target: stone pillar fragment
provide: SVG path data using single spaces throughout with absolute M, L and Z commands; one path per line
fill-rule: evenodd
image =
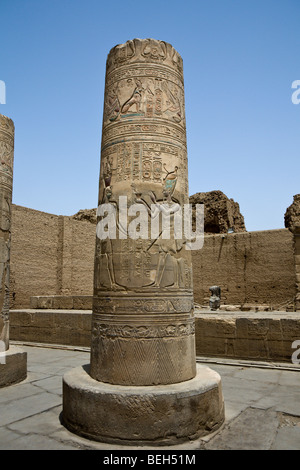
M 23 352 L 18 348 L 9 346 L 9 291 L 10 269 L 11 218 L 12 193 L 13 179 L 14 139 L 14 125 L 13 121 L 4 115 L 0 115 L 0 350 L 1 354 L 0 361 L 0 386 L 6 386 L 24 379 L 27 374 L 27 354 Z
M 197 437 L 219 427 L 224 418 L 224 411 L 220 377 L 209 369 L 196 367 L 191 253 L 184 229 L 183 218 L 185 207 L 188 203 L 188 184 L 183 69 L 182 58 L 169 43 L 152 39 L 134 39 L 111 49 L 107 59 L 102 136 L 97 228 L 94 274 L 94 291 L 90 367 L 67 373 L 64 378 L 64 422 L 70 430 L 94 439 L 109 442 L 170 444 Z
M 12 194 L 13 172 L 14 140 L 14 125 L 12 120 L 0 114 L 0 339 L 5 345 L 5 350 L 9 349 L 9 281 L 10 253 L 11 231 L 11 214 Z
M 287 209 L 284 217 L 285 223 L 285 227 L 289 229 L 293 235 L 294 239 L 294 254 L 295 266 L 296 288 L 296 292 L 294 302 L 294 307 L 295 311 L 300 311 L 300 194 L 293 195 L 293 202 Z

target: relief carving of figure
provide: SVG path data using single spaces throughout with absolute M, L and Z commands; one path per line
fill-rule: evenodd
M 112 88 L 112 90 L 108 91 L 106 101 L 105 99 L 104 116 L 104 120 L 109 120 L 112 122 L 116 120 L 119 116 L 120 112 L 120 108 L 121 108 L 118 96 L 118 91 L 117 86 Z
M 170 87 L 167 82 L 164 82 L 162 86 L 163 86 L 164 93 L 165 91 L 167 97 L 166 106 L 164 110 L 164 114 L 165 113 L 168 115 L 177 123 L 181 122 L 183 118 L 183 114 L 182 110 L 181 101 L 179 94 L 180 94 L 179 89 L 177 91 L 174 86 L 173 90 L 170 90 Z
M 111 290 L 122 290 L 126 289 L 116 281 L 114 259 L 113 246 L 114 240 L 109 237 L 104 239 L 98 239 L 98 245 L 100 252 L 100 258 L 99 255 L 96 259 L 102 258 L 102 262 L 105 260 L 104 264 L 102 264 L 101 268 L 98 260 L 98 265 L 96 270 L 97 276 L 95 276 L 95 282 L 98 287 L 104 284 L 101 280 L 101 269 L 103 273 L 107 272 Z M 111 176 L 111 168 L 109 160 L 107 160 L 105 169 L 104 170 L 104 189 L 103 196 L 101 204 L 110 204 L 114 207 L 115 211 L 116 226 L 119 231 L 126 233 L 126 231 L 120 225 L 118 221 L 119 220 L 118 213 L 119 210 L 117 202 L 111 199 L 112 195 Z M 108 269 L 103 268 L 104 265 Z
M 167 227 L 162 226 L 158 237 L 154 239 L 148 248 L 148 251 L 156 247 L 158 250 L 158 263 L 157 263 L 155 279 L 150 285 L 156 287 L 160 287 L 165 273 L 168 257 L 171 259 L 173 276 L 170 277 L 170 286 L 177 288 L 184 287 L 184 275 L 183 271 L 184 263 L 180 254 L 185 242 L 180 238 L 176 238 L 175 233 L 176 232 L 175 221 L 176 214 L 181 211 L 181 205 L 172 196 L 176 185 L 178 168 L 177 166 L 171 171 L 165 170 L 167 174 L 163 181 L 163 200 L 158 200 L 154 192 L 150 191 L 151 207 L 141 196 L 141 194 L 136 193 L 136 202 L 144 204 L 151 216 L 152 220 L 158 218 L 161 214 L 169 219 L 170 223 Z
M 144 90 L 142 83 L 140 80 L 136 79 L 136 86 L 130 98 L 122 105 L 121 112 L 122 114 L 126 114 L 129 110 L 131 107 L 135 105 L 135 109 L 136 113 L 140 113 L 140 107 L 142 98 L 142 94 Z

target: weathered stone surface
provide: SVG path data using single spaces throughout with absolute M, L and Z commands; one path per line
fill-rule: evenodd
M 197 356 L 223 357 L 239 359 L 250 359 L 268 361 L 291 362 L 291 357 L 293 352 L 292 343 L 296 340 L 300 338 L 300 317 L 299 313 L 272 312 L 251 312 L 251 315 L 247 317 L 247 313 L 239 312 L 224 312 L 212 313 L 208 310 L 207 313 L 195 313 L 196 328 L 195 328 Z
M 27 374 L 27 354 L 17 348 L 10 347 L 9 342 L 9 320 L 10 298 L 10 256 L 11 234 L 11 217 L 13 174 L 14 146 L 14 124 L 12 120 L 7 117 L 0 114 L 0 354 L 0 387 L 7 386 L 25 379 Z
M 32 296 L 30 299 L 30 307 L 33 309 L 67 309 L 84 310 L 88 310 L 92 309 L 92 303 L 93 297 L 88 295 L 84 296 L 74 295 L 65 296 L 55 295 L 50 296 Z
M 216 190 L 217 191 L 204 192 L 200 192 L 190 196 L 189 201 L 192 204 L 204 204 L 204 231 L 207 233 L 227 233 L 229 229 L 233 229 L 234 232 L 242 232 L 246 231 L 244 218 L 240 212 L 239 204 L 232 199 L 229 199 L 222 191 Z M 195 208 L 194 213 L 195 215 Z
M 300 318 L 299 313 L 275 312 L 251 312 L 249 316 L 248 312 L 220 312 L 213 314 L 209 311 L 205 313 L 195 313 L 196 356 L 209 356 L 228 357 L 236 359 L 253 359 L 266 361 L 291 362 L 291 356 L 293 352 L 292 343 L 300 338 Z M 90 347 L 91 318 L 93 312 L 78 310 L 67 311 L 59 310 L 24 310 L 10 310 L 10 339 L 14 341 L 21 341 L 37 343 Z M 260 353 L 254 349 L 259 344 L 257 340 L 262 338 L 266 346 Z M 258 323 L 258 319 L 264 320 Z M 251 327 L 252 321 L 255 326 Z
M 11 340 L 37 343 L 77 346 L 90 347 L 91 323 L 91 311 L 77 311 L 74 309 L 65 311 L 62 309 L 57 310 L 37 309 L 26 309 L 22 310 L 10 310 L 10 336 Z
M 142 444 L 152 442 L 157 445 L 170 444 L 196 438 L 219 427 L 224 422 L 224 408 L 220 377 L 207 368 L 196 371 L 191 251 L 187 247 L 186 234 L 177 237 L 174 212 L 181 212 L 188 199 L 187 159 L 182 59 L 170 44 L 152 39 L 134 39 L 112 49 L 107 57 L 99 193 L 97 220 L 90 366 L 72 371 L 64 376 L 63 405 L 63 421 L 71 431 L 99 441 Z M 134 220 L 130 211 L 132 203 L 139 204 L 138 212 L 146 215 L 146 229 L 141 236 L 141 227 L 133 237 L 128 229 Z M 105 237 L 100 233 L 104 217 L 103 207 L 106 212 L 113 209 L 114 219 L 111 227 L 117 235 Z M 154 219 L 158 222 L 156 235 L 147 233 Z M 169 231 L 165 226 L 160 214 L 169 214 Z
M 249 407 L 227 426 L 223 428 L 221 432 L 206 445 L 206 450 L 269 450 L 271 447 L 276 435 L 278 426 L 278 420 L 276 412 L 271 409 L 266 411 L 250 408 Z M 234 435 L 235 441 L 232 445 L 232 438 Z
M 82 209 L 72 216 L 73 219 L 78 220 L 84 220 L 92 223 L 95 224 L 97 223 L 96 208 L 92 208 L 94 209 Z
M 293 202 L 287 209 L 285 215 L 285 226 L 293 233 L 294 241 L 294 253 L 296 285 L 296 292 L 294 300 L 294 308 L 296 311 L 300 311 L 300 283 L 299 279 L 300 267 L 300 194 L 296 194 L 298 195 L 294 195 Z
M 209 287 L 213 285 L 220 285 L 222 294 L 222 304 L 242 305 L 252 310 L 257 305 L 269 305 L 275 310 L 285 310 L 294 297 L 296 291 L 294 265 L 293 234 L 287 229 L 225 234 L 206 235 L 202 250 L 192 252 L 193 266 L 194 299 L 198 304 L 209 306 Z
M 21 381 L 25 379 L 27 375 L 27 353 L 21 349 L 15 346 L 10 345 L 9 349 L 5 353 L 5 355 L 1 355 L 0 360 L 0 387 L 5 387 Z
M 285 227 L 293 231 L 296 226 L 300 227 L 300 194 L 297 194 L 293 196 L 293 202 L 287 209 L 284 216 Z
M 152 39 L 135 39 L 111 49 L 107 61 L 103 122 L 99 196 L 98 204 L 111 204 L 117 215 L 117 238 L 101 239 L 98 235 L 96 242 L 91 360 L 91 376 L 97 380 L 116 384 L 145 385 L 175 383 L 191 379 L 195 374 L 195 358 L 191 251 L 186 249 L 186 238 L 174 238 L 174 215 L 171 216 L 170 239 L 164 238 L 165 232 L 161 229 L 155 237 L 134 238 L 128 234 L 123 221 L 118 219 L 122 211 L 120 197 L 128 197 L 123 207 L 128 211 L 133 203 L 138 203 L 146 213 L 148 224 L 153 216 L 157 221 L 162 212 L 181 209 L 188 201 L 188 179 L 182 59 L 170 44 Z M 136 217 L 128 214 L 128 227 Z M 98 215 L 98 225 L 102 222 L 103 216 Z
M 12 195 L 13 173 L 14 145 L 14 125 L 13 121 L 5 116 L 0 115 L 0 339 L 1 351 L 9 349 L 9 293 L 10 271 L 10 254 L 11 232 L 11 213 Z
M 87 438 L 116 444 L 120 443 L 130 445 L 174 445 L 190 439 L 196 439 L 218 429 L 224 421 L 224 407 L 220 375 L 205 366 L 197 366 L 197 373 L 195 378 L 183 383 L 160 386 L 131 387 L 102 383 L 95 380 L 89 375 L 88 366 L 83 366 L 72 370 L 64 375 L 63 384 L 63 420 L 66 427 L 72 431 Z

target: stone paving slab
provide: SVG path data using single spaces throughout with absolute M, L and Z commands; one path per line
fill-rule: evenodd
M 194 452 L 201 449 L 218 450 L 232 449 L 255 450 L 264 449 L 275 450 L 300 450 L 300 370 L 294 369 L 286 364 L 261 364 L 260 366 L 243 361 L 242 363 L 223 360 L 209 362 L 208 358 L 198 358 L 200 363 L 207 365 L 221 375 L 225 404 L 225 423 L 220 431 L 201 439 L 176 446 L 162 447 L 136 447 L 114 446 L 85 439 L 71 433 L 61 424 L 62 398 L 62 377 L 64 372 L 78 366 L 89 363 L 89 351 L 69 348 L 51 348 L 22 345 L 28 356 L 28 378 L 21 383 L 0 389 L 0 450 L 97 450 L 114 452 L 124 450 L 128 451 L 149 450 L 188 451 Z
M 226 425 L 215 437 L 210 440 L 206 446 L 206 450 L 269 450 L 271 447 L 276 436 L 278 424 L 277 414 L 273 409 L 261 410 L 249 407 L 243 412 L 231 423 Z

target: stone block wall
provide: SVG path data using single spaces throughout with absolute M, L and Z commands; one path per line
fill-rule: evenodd
M 268 312 L 247 314 L 242 312 L 232 313 L 234 312 L 216 314 L 208 313 L 196 313 L 195 317 L 196 329 L 195 327 L 196 346 L 197 356 L 220 357 L 239 359 L 248 359 L 270 361 L 291 362 L 291 356 L 294 350 L 292 347 L 294 341 L 300 339 L 300 313 L 293 312 L 282 314 L 282 312 Z
M 294 300 L 296 285 L 293 249 L 293 235 L 286 229 L 228 234 L 206 235 L 202 250 L 193 252 L 194 301 L 200 304 L 208 305 L 209 299 L 209 287 L 218 284 L 221 288 L 221 303 L 237 305 L 250 304 L 265 304 L 277 309 L 285 309 L 286 305 Z

